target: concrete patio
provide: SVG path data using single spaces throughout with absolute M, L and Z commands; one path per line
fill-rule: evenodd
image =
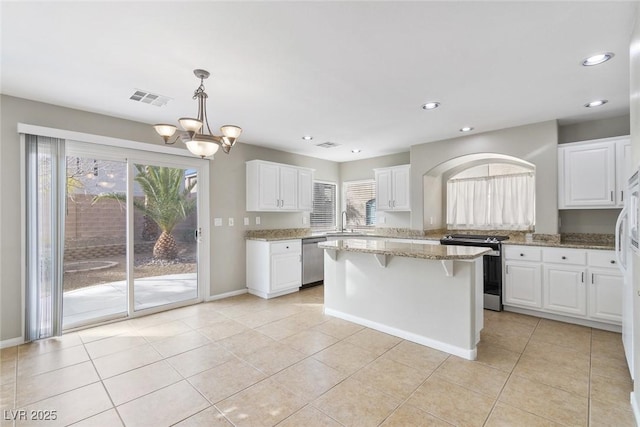
M 67 328 L 85 323 L 90 320 L 122 313 L 124 316 L 127 311 L 127 284 L 125 280 L 97 285 L 65 292 L 63 296 L 63 327 Z M 135 303 L 134 307 L 136 311 L 177 302 L 197 297 L 197 273 L 186 273 L 135 279 L 134 292 Z

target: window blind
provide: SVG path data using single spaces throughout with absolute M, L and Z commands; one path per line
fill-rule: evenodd
M 310 227 L 316 229 L 336 229 L 336 184 L 332 183 L 314 182 L 313 187 L 313 210 L 310 215 Z
M 347 228 L 373 228 L 376 223 L 376 191 L 375 180 L 347 182 L 343 183 L 347 218 L 346 225 Z

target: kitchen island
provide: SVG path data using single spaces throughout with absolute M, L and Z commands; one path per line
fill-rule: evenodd
M 319 243 L 319 247 L 325 249 L 324 268 L 324 302 L 326 314 L 349 321 L 471 360 L 475 360 L 483 322 L 483 278 L 482 255 L 489 252 L 488 248 L 456 246 L 443 246 L 431 243 L 406 243 L 383 240 L 342 239 L 334 241 Z

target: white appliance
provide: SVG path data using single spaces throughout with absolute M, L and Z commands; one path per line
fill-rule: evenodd
M 623 305 L 622 310 L 623 314 L 622 335 L 623 344 L 627 361 L 632 379 L 634 375 L 633 362 L 633 302 L 634 298 L 632 262 L 632 253 L 638 251 L 638 241 L 640 210 L 640 183 L 637 171 L 629 180 L 628 193 L 631 197 L 628 197 L 616 223 L 615 238 L 616 236 L 615 251 L 618 265 L 623 275 L 624 284 L 623 289 Z

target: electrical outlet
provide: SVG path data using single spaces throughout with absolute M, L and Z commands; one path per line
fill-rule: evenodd
M 214 218 L 214 226 L 218 227 L 221 226 L 222 226 L 222 218 Z
M 303 224 L 307 224 L 308 221 L 307 220 L 306 214 L 305 216 L 303 213 L 302 222 Z
M 430 217 L 430 225 L 433 225 L 434 221 L 433 217 Z
M 230 227 L 234 226 L 234 218 L 230 217 L 229 219 L 228 217 L 228 224 Z
M 256 216 L 255 221 L 256 225 L 260 225 L 261 224 L 261 220 L 259 216 Z
M 244 225 L 246 226 L 250 225 L 250 221 L 248 217 L 244 217 Z

